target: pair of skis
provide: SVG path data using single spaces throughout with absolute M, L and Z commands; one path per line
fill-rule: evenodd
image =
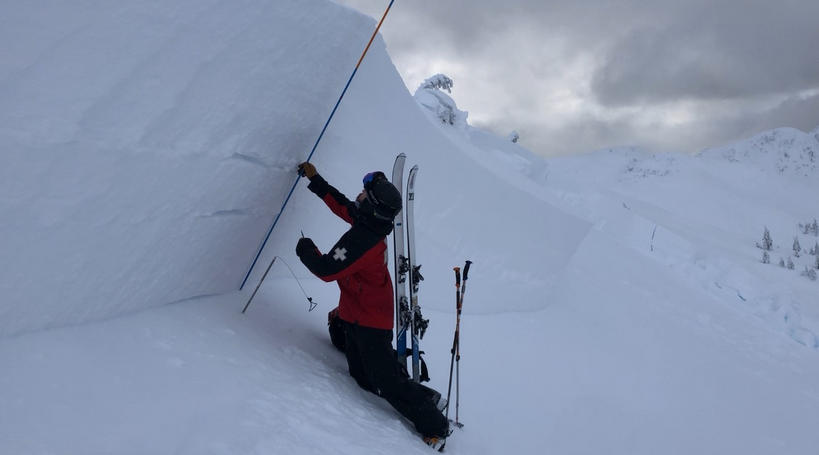
M 418 301 L 419 283 L 423 280 L 415 253 L 414 210 L 415 180 L 418 169 L 417 165 L 410 170 L 405 191 L 404 192 L 403 178 L 406 155 L 402 153 L 396 157 L 393 170 L 392 182 L 405 198 L 404 208 L 394 218 L 394 249 L 396 340 L 396 350 L 398 359 L 408 370 L 407 361 L 409 356 L 411 363 L 412 379 L 416 382 L 421 382 L 421 366 L 419 342 L 423 337 L 428 325 L 428 320 L 423 319 Z

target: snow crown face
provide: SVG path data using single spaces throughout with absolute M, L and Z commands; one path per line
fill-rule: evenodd
M 402 201 L 401 195 L 397 188 L 387 179 L 384 173 L 380 171 L 368 174 L 364 179 L 364 187 L 365 195 L 367 200 L 373 208 L 373 214 L 376 218 L 384 220 L 392 220 L 402 208 Z

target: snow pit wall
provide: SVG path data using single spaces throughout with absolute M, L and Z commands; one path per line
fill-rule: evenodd
M 373 29 L 373 19 L 345 7 L 321 0 L 293 1 L 97 1 L 81 1 L 48 5 L 4 4 L 0 16 L 0 195 L 0 249 L 0 336 L 96 320 L 202 295 L 236 290 L 293 181 L 295 165 L 307 156 Z M 386 54 L 382 40 L 369 51 Z

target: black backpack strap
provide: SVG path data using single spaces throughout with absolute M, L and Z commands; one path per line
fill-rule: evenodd
M 428 373 L 428 369 L 425 361 L 421 355 L 420 354 L 424 354 L 424 352 L 420 350 L 419 355 L 421 367 L 421 371 L 420 376 L 419 378 L 421 383 L 430 381 L 430 378 Z

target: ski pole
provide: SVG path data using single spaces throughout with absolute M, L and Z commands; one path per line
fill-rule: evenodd
M 458 334 L 456 346 L 456 399 L 455 424 L 459 428 L 463 427 L 463 424 L 459 422 L 458 412 L 459 408 L 459 371 L 460 349 L 459 336 Z M 468 278 L 468 274 L 471 263 L 472 262 L 467 260 L 465 264 L 463 276 L 463 282 L 457 314 L 456 332 L 459 332 L 460 315 L 466 290 L 466 283 Z
M 395 0 L 391 0 L 361 56 L 336 103 L 319 136 L 305 162 L 309 162 L 316 150 L 329 124 L 332 119 L 358 70 L 362 62 L 381 26 Z M 255 266 L 272 232 L 276 226 L 298 183 L 302 174 L 298 174 L 286 198 L 274 220 L 270 228 L 240 286 L 239 290 L 242 290 Z
M 458 341 L 458 331 L 460 312 L 460 297 L 461 293 L 460 289 L 461 285 L 461 280 L 460 267 L 454 267 L 453 269 L 455 273 L 456 281 L 456 320 L 457 318 L 456 326 L 451 353 L 452 354 L 448 387 L 446 411 L 445 415 L 448 420 L 449 406 L 451 396 L 453 372 L 456 349 Z

